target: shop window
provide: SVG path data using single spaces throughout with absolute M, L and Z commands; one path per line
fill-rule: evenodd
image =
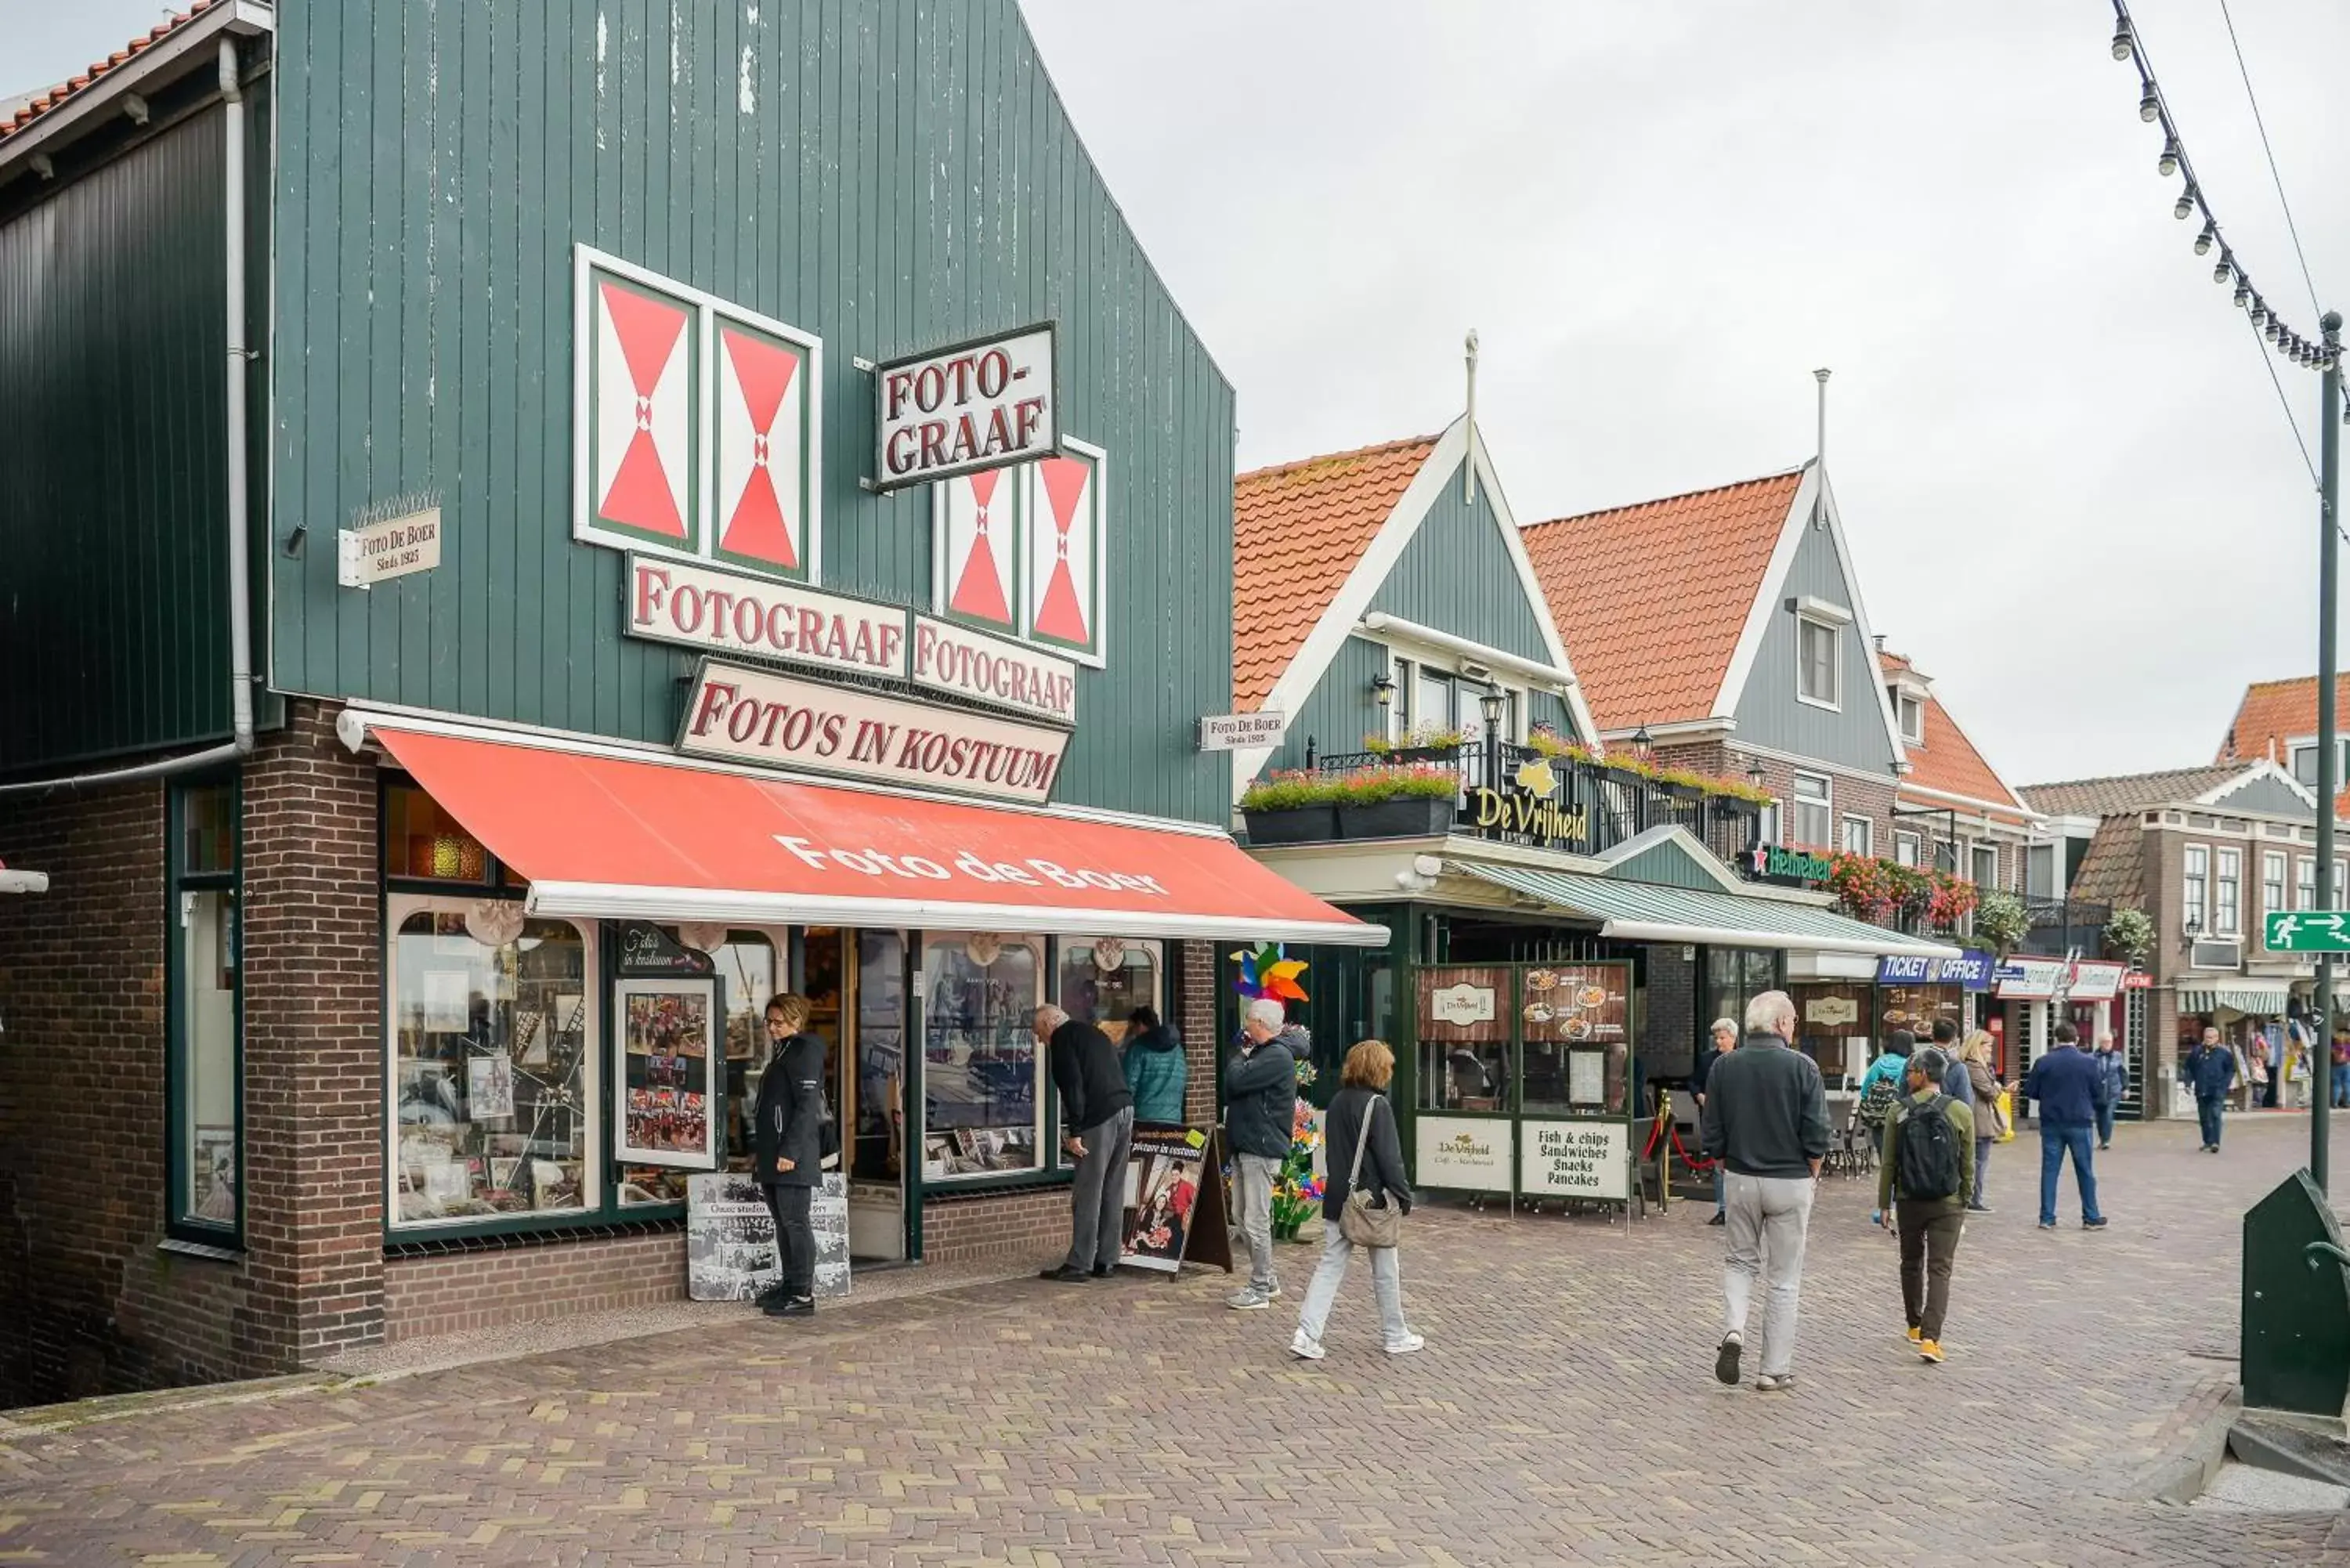
M 2308 910 L 2315 908 L 2316 876 L 2314 859 L 2308 857 L 2298 857 L 2297 864 L 2296 909 Z
M 525 1215 L 560 1215 L 594 1208 L 599 1197 L 597 1164 L 588 1140 L 598 1102 L 592 938 L 567 921 L 525 919 L 516 902 L 393 896 L 389 901 L 390 1083 L 394 1104 L 389 1210 L 395 1231 Z
M 1856 855 L 1866 856 L 1873 852 L 1873 824 L 1866 817 L 1847 816 L 1843 819 L 1843 847 L 1846 852 Z
M 1832 845 L 1832 784 L 1827 777 L 1799 773 L 1793 774 L 1794 812 L 1793 842 L 1803 846 L 1825 849 Z
M 1831 622 L 1799 617 L 1797 623 L 1797 693 L 1800 701 L 1809 704 L 1834 709 L 1840 709 L 1840 628 Z
M 241 1221 L 241 938 L 237 878 L 239 790 L 233 781 L 182 786 L 172 793 L 174 857 L 169 952 L 170 1042 L 167 1083 L 171 1232 L 191 1240 L 234 1245 Z
M 1728 1018 L 1743 1035 L 1746 1005 L 1758 994 L 1779 987 L 1779 954 L 1766 950 L 1717 947 L 1706 949 L 1706 1013 L 1698 1023 L 1700 1030 L 1709 1030 L 1714 1019 Z
M 1148 1006 L 1164 1014 L 1159 990 L 1159 943 L 1113 939 L 1065 938 L 1059 944 L 1059 980 L 1055 1003 L 1074 1020 L 1097 1025 L 1117 1044 L 1123 1046 L 1128 1033 L 1127 1021 L 1136 1007 Z
M 2232 935 L 2241 931 L 2241 850 L 2221 847 L 2216 853 L 2216 875 L 2214 879 L 2213 929 L 2216 933 Z
M 2190 846 L 2184 848 L 2182 901 L 2184 917 L 2189 932 L 2210 929 L 2208 902 L 2210 852 L 2206 846 Z
M 753 1142 L 751 1127 L 759 1080 L 773 1052 L 764 1022 L 765 1002 L 779 991 L 775 948 L 765 936 L 754 932 L 730 932 L 723 945 L 709 950 L 722 984 L 725 1011 L 723 1033 L 725 1071 L 723 1087 L 727 1100 L 726 1157 L 729 1168 L 747 1171 Z
M 1420 1045 L 1419 1101 L 1421 1109 L 1484 1112 L 1510 1111 L 1510 1046 L 1506 1042 L 1428 1041 Z
M 409 784 L 388 784 L 384 795 L 384 853 L 387 877 L 450 882 L 485 883 L 490 879 L 490 858 L 484 845 L 420 788 Z
M 924 1179 L 941 1180 L 1038 1168 L 1040 1093 L 1045 1054 L 1033 1036 L 1033 1014 L 1041 1001 L 1041 940 L 1005 939 L 983 934 L 927 938 L 923 950 Z
M 856 1131 L 851 1175 L 859 1180 L 898 1181 L 901 1171 L 905 1027 L 904 940 L 895 932 L 860 931 L 856 933 L 858 976 L 855 1037 L 858 1068 L 853 1119 Z

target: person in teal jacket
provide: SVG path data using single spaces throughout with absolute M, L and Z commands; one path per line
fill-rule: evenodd
M 1139 1005 L 1128 1015 L 1123 1058 L 1124 1076 L 1133 1096 L 1138 1123 L 1181 1126 L 1188 1069 L 1179 1032 L 1162 1023 L 1154 1009 Z

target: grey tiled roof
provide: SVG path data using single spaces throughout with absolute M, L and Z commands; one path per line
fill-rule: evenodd
M 2191 801 L 2259 764 L 2238 762 L 2123 776 L 2023 785 L 2017 792 L 2037 811 L 2046 815 L 2104 816 L 2138 812 L 2154 806 Z
M 2124 815 L 2101 821 L 2074 874 L 2070 892 L 2074 898 L 2122 907 L 2143 908 L 2144 894 L 2145 830 L 2140 823 Z

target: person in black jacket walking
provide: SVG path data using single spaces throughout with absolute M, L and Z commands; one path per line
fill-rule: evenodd
M 1061 1009 L 1048 1004 L 1037 1009 L 1031 1021 L 1035 1036 L 1046 1046 L 1052 1077 L 1060 1097 L 1065 1151 L 1076 1160 L 1072 1190 L 1071 1247 L 1062 1265 L 1044 1272 L 1044 1277 L 1065 1282 L 1110 1278 L 1122 1247 L 1125 1174 L 1130 1161 L 1134 1122 L 1133 1096 L 1115 1046 L 1097 1026 L 1071 1020 Z
M 775 1048 L 760 1079 L 754 1111 L 754 1172 L 775 1220 L 782 1270 L 779 1283 L 760 1299 L 764 1310 L 773 1316 L 797 1316 L 814 1314 L 813 1283 L 816 1248 L 811 1221 L 812 1191 L 821 1179 L 823 1130 L 827 1109 L 823 1089 L 826 1042 L 805 1030 L 811 1008 L 806 997 L 785 992 L 772 998 L 765 1010 L 765 1025 Z
M 1322 1333 L 1356 1247 L 1344 1235 L 1341 1221 L 1360 1145 L 1361 1186 L 1378 1208 L 1393 1204 L 1408 1215 L 1412 1205 L 1392 1108 L 1385 1097 L 1395 1067 L 1392 1051 L 1384 1042 L 1363 1040 L 1349 1050 L 1342 1069 L 1342 1086 L 1326 1114 L 1325 1251 L 1305 1299 L 1290 1351 L 1300 1359 L 1323 1359 Z M 1370 1248 L 1374 1290 L 1381 1318 L 1388 1355 L 1410 1354 L 1424 1348 L 1424 1337 L 1409 1327 L 1402 1307 L 1399 1248 Z

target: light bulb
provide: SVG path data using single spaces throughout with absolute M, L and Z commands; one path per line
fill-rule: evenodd
M 2223 250 L 2221 259 L 2215 266 L 2213 273 L 2213 281 L 2217 284 L 2225 284 L 2229 281 L 2232 268 L 2231 257 Z
M 2239 307 L 2244 306 L 2251 297 L 2249 286 L 2240 278 L 2233 293 L 2232 303 Z
M 2174 217 L 2182 221 L 2189 217 L 2196 209 L 2198 193 L 2195 187 L 2190 184 L 2182 192 L 2174 206 Z
M 2216 229 L 2208 219 L 2194 243 L 2195 253 L 2199 255 L 2209 254 L 2216 239 Z
M 2127 61 L 2134 55 L 2134 40 L 2127 20 L 2119 20 L 2112 40 L 2112 55 L 2116 61 Z
M 2179 161 L 2179 149 L 2175 138 L 2167 138 L 2165 147 L 2158 161 L 2158 173 L 2167 178 L 2177 173 Z
M 2150 79 L 2145 87 L 2139 108 L 2141 119 L 2147 123 L 2155 123 L 2160 117 L 2160 101 Z

